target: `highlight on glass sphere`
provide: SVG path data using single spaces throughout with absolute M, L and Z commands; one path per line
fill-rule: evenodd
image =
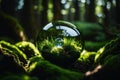
M 79 58 L 80 54 L 82 51 L 84 46 L 84 42 L 83 42 L 81 33 L 80 32 L 75 25 L 67 21 L 63 21 L 59 20 L 57 21 L 48 23 L 48 24 L 41 29 L 37 37 L 36 44 L 36 45 L 38 49 L 42 54 L 42 55 L 44 58 L 44 59 L 48 60 L 53 63 L 60 66 L 64 67 L 68 66 L 72 64 Z

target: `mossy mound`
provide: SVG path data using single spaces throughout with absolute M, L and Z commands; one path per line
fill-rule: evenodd
M 0 49 L 4 51 L 4 52 L 8 52 L 10 54 L 17 56 L 22 63 L 25 64 L 27 63 L 26 59 L 27 61 L 27 57 L 25 53 L 24 53 L 17 47 L 13 44 L 10 43 L 6 41 L 1 40 L 3 41 L 0 41 Z
M 120 37 L 118 37 L 112 40 L 104 46 L 97 51 L 95 57 L 95 61 L 91 71 L 89 71 L 89 75 L 86 75 L 86 79 L 84 80 L 116 80 L 120 78 L 119 74 L 120 70 L 119 71 L 120 65 L 120 59 L 119 61 L 120 57 L 120 44 L 119 46 L 120 42 Z
M 0 76 L 1 80 L 6 80 L 10 79 L 15 80 L 82 80 L 84 75 L 84 73 L 77 72 L 70 70 L 64 69 L 45 60 L 40 56 L 39 55 L 29 56 L 29 59 L 26 54 L 16 46 L 15 45 L 5 41 L 0 41 L 0 70 L 1 71 Z M 24 59 L 27 62 L 25 63 L 24 64 Z M 25 47 L 25 49 L 29 49 L 27 48 Z M 33 53 L 36 54 L 36 52 Z M 29 48 L 31 48 L 30 46 Z
M 28 74 L 29 72 L 30 76 L 34 76 L 39 78 L 41 80 L 82 80 L 84 75 L 83 73 L 80 73 L 65 69 L 62 68 L 53 64 L 52 64 L 49 62 L 40 58 L 39 57 L 39 62 L 38 59 L 38 57 L 34 58 L 36 57 L 33 58 L 29 61 L 32 61 L 31 65 L 29 65 Z M 32 59 L 36 59 L 37 61 L 36 61 Z
M 97 52 L 90 52 L 86 50 L 82 50 L 84 51 L 80 54 L 80 56 L 76 62 L 74 63 L 73 68 L 73 69 L 84 73 L 89 70 L 94 66 L 94 60 L 96 53 Z
M 8 52 L 3 50 L 0 48 L 0 77 L 8 74 L 9 73 L 19 74 L 23 74 L 26 73 L 23 67 L 20 62 L 19 58 L 15 55 L 12 54 Z
M 120 44 L 119 46 L 120 42 L 120 37 L 116 37 L 118 38 L 112 40 L 103 47 L 101 48 L 97 51 L 97 55 L 95 57 L 95 62 L 98 63 L 103 64 L 105 60 L 106 60 L 113 56 L 114 55 L 116 55 L 120 53 Z
M 115 55 L 111 57 L 107 60 L 106 60 L 102 66 L 102 68 L 100 69 L 95 73 L 90 76 L 89 75 L 89 80 L 118 80 L 120 78 L 119 74 L 120 70 L 120 54 L 116 55 Z
M 38 56 L 42 58 L 42 55 L 41 54 L 32 42 L 24 41 L 20 41 L 22 42 L 18 42 L 14 45 L 16 46 L 22 51 L 26 54 L 27 58 L 30 58 L 37 55 Z

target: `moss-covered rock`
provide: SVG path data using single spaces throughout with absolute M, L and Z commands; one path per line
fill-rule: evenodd
M 96 53 L 97 52 L 90 52 L 86 50 L 82 50 L 84 51 L 80 54 L 80 56 L 76 62 L 74 63 L 73 68 L 73 69 L 81 72 L 85 72 L 84 73 L 92 68 L 94 64 L 94 60 Z
M 21 72 L 21 74 L 26 73 L 25 70 L 21 64 L 17 56 L 12 54 L 8 52 L 3 50 L 0 48 L 0 77 L 9 73 L 11 73 L 20 74 Z
M 94 58 L 96 54 L 96 52 L 90 52 L 86 50 L 83 50 L 83 51 L 78 59 L 79 61 L 88 62 L 94 62 Z
M 23 51 L 18 48 L 18 43 L 16 43 L 17 46 L 14 45 L 8 42 L 4 41 L 0 41 L 0 70 L 1 71 L 0 76 L 1 80 L 7 80 L 11 78 L 13 80 L 18 80 L 16 79 L 25 80 L 82 80 L 84 76 L 84 73 L 77 72 L 70 70 L 64 69 L 58 66 L 53 64 L 48 61 L 44 60 L 40 55 L 38 55 L 38 51 L 37 53 L 33 53 L 33 54 L 37 54 L 37 55 L 31 56 L 29 57 L 31 58 L 27 58 L 27 56 L 24 52 L 24 50 Z M 32 53 L 33 52 L 37 52 L 35 51 L 33 50 L 35 47 L 34 48 L 30 46 L 28 47 L 33 49 Z M 26 45 L 21 45 L 25 47 L 23 48 L 26 49 L 28 49 L 29 52 L 29 49 L 27 48 L 26 47 Z M 22 62 L 23 64 L 20 63 Z M 29 42 L 28 44 L 30 44 Z
M 0 48 L 0 80 L 38 80 L 38 78 L 36 77 L 30 77 L 27 73 L 24 67 L 21 63 L 21 62 L 17 56 L 12 54 L 11 53 Z
M 41 54 L 32 42 L 24 41 L 22 41 L 15 44 L 15 46 L 16 46 L 22 51 L 25 53 L 28 59 L 32 57 L 37 55 L 38 56 L 42 58 L 42 55 Z
M 119 67 L 120 69 L 120 44 L 119 46 L 120 42 L 120 37 L 116 37 L 118 38 L 112 40 L 103 47 L 99 49 L 97 53 L 96 54 L 95 58 L 95 62 L 94 66 L 95 68 L 89 72 L 89 76 L 86 77 L 88 78 L 84 80 L 116 80 L 120 78 L 119 74 L 120 70 Z M 100 68 L 99 66 L 100 66 L 101 66 Z M 99 68 L 98 70 L 98 66 Z
M 40 58 L 38 59 L 38 57 L 35 58 L 35 57 L 30 60 L 33 61 L 32 64 L 29 65 L 29 67 L 28 72 L 30 76 L 35 76 L 39 78 L 41 80 L 82 80 L 82 79 L 84 75 L 83 73 L 80 73 L 65 69 L 62 68 L 53 64 L 52 64 L 49 62 Z M 38 60 L 37 61 L 33 60 L 34 59 Z
M 97 70 L 97 72 L 96 72 L 90 76 L 89 77 L 88 79 L 91 80 L 118 80 L 120 77 L 119 73 L 120 71 L 120 54 L 116 55 L 114 55 L 106 60 L 103 64 L 101 69 Z
M 98 63 L 103 64 L 105 60 L 106 60 L 114 55 L 116 55 L 120 53 L 120 44 L 119 46 L 120 42 L 120 37 L 116 37 L 118 38 L 112 40 L 104 46 L 98 50 L 96 55 L 95 58 L 95 62 Z
M 0 41 L 0 49 L 2 50 L 6 53 L 7 52 L 10 54 L 17 56 L 21 62 L 21 63 L 26 64 L 27 62 L 27 57 L 25 53 L 24 53 L 17 47 L 13 44 L 10 43 L 6 41 L 1 40 L 3 41 Z

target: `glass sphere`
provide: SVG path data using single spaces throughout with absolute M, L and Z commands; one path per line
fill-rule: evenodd
M 65 21 L 58 20 L 60 21 L 51 22 L 49 23 L 45 26 L 40 31 L 37 37 L 36 44 L 37 47 L 40 52 L 42 52 L 42 55 L 45 59 L 50 61 L 56 64 L 61 66 L 65 66 L 73 63 L 79 58 L 80 54 L 82 51 L 84 46 L 84 42 L 83 42 L 81 33 L 79 31 L 75 25 L 69 22 Z

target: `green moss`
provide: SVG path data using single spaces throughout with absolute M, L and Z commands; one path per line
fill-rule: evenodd
M 1 42 L 0 40 L 0 46 L 3 51 L 4 49 L 4 52 L 7 52 L 14 55 L 18 56 L 19 60 L 24 63 L 26 63 L 27 57 L 20 49 L 13 44 L 10 43 L 2 40 Z
M 28 58 L 38 55 L 36 56 L 40 56 L 42 58 L 41 54 L 38 50 L 33 43 L 26 41 L 21 41 L 23 42 L 19 42 L 14 45 L 16 46 L 22 51 L 26 54 L 27 58 Z
M 21 74 L 26 73 L 24 69 L 17 56 L 14 55 L 10 53 L 3 50 L 1 50 L 0 55 L 0 77 L 8 73 L 13 73 L 18 74 L 23 73 Z M 1 48 L 0 47 L 0 49 L 1 49 Z
M 105 49 L 105 47 L 103 47 L 99 49 L 96 54 L 95 57 L 94 61 L 97 63 L 99 60 L 100 55 L 101 56 Z
M 28 71 L 30 75 L 31 76 L 35 76 L 42 80 L 82 80 L 84 74 L 82 73 L 80 73 L 76 72 L 61 68 L 61 67 L 55 65 L 50 63 L 50 62 L 44 60 L 40 60 L 40 61 L 32 63 L 30 66 L 29 70 Z
M 88 77 L 92 79 L 88 79 L 90 80 L 118 80 L 120 77 L 119 73 L 120 71 L 120 54 L 116 54 L 118 55 L 113 55 L 108 58 L 104 61 L 103 65 L 100 65 L 103 67 L 96 72 L 90 76 Z
M 115 55 L 111 56 L 104 61 L 103 66 L 104 67 L 111 69 L 111 70 L 119 72 L 120 70 L 119 71 L 120 65 L 120 54 Z
M 94 64 L 94 60 L 96 53 L 97 52 L 90 52 L 86 50 L 83 50 L 81 54 L 80 55 L 80 56 L 76 62 L 74 64 L 72 68 L 76 71 L 83 72 L 84 73 L 92 68 Z
M 45 60 L 39 56 L 34 56 L 30 58 L 29 59 L 27 63 L 27 67 L 31 67 L 29 66 L 36 62 L 38 62 L 42 60 Z
M 3 76 L 2 75 L 1 80 L 37 80 L 39 79 L 35 77 L 31 77 L 25 74 L 18 75 L 14 74 L 8 74 L 10 75 Z
M 87 62 L 87 63 L 92 62 L 94 63 L 94 58 L 96 54 L 96 52 L 91 52 L 84 50 L 83 51 L 78 59 L 78 61 Z
M 120 37 L 116 37 L 118 38 L 114 39 L 109 42 L 102 48 L 97 51 L 97 54 L 95 59 L 96 61 L 96 63 L 101 63 L 101 64 L 106 60 L 107 56 L 111 55 L 115 55 L 119 54 L 120 50 L 120 44 L 119 46 L 120 42 Z
M 45 60 L 40 56 L 39 57 L 38 52 L 33 54 L 37 54 L 33 56 L 32 56 L 28 59 L 25 53 L 17 47 L 21 47 L 17 45 L 19 44 L 17 42 L 16 44 L 17 46 L 14 45 L 9 43 L 9 42 L 4 41 L 0 41 L 0 70 L 1 71 L 0 76 L 1 80 L 7 80 L 11 78 L 13 80 L 19 79 L 22 80 L 39 80 L 37 79 L 42 80 L 82 80 L 84 75 L 84 73 L 77 72 L 70 70 L 64 69 L 51 63 L 50 62 Z M 32 43 L 28 43 L 24 42 L 27 43 L 25 44 L 26 45 L 22 44 L 22 48 L 24 46 L 23 50 L 24 49 L 29 49 L 25 47 L 27 46 L 26 44 L 30 44 Z M 24 60 L 28 63 L 24 65 L 22 65 L 21 62 L 24 62 Z M 34 48 L 33 47 L 33 45 L 29 46 L 31 48 L 34 49 L 36 47 L 34 45 Z M 9 75 L 8 73 L 12 74 L 14 75 Z

